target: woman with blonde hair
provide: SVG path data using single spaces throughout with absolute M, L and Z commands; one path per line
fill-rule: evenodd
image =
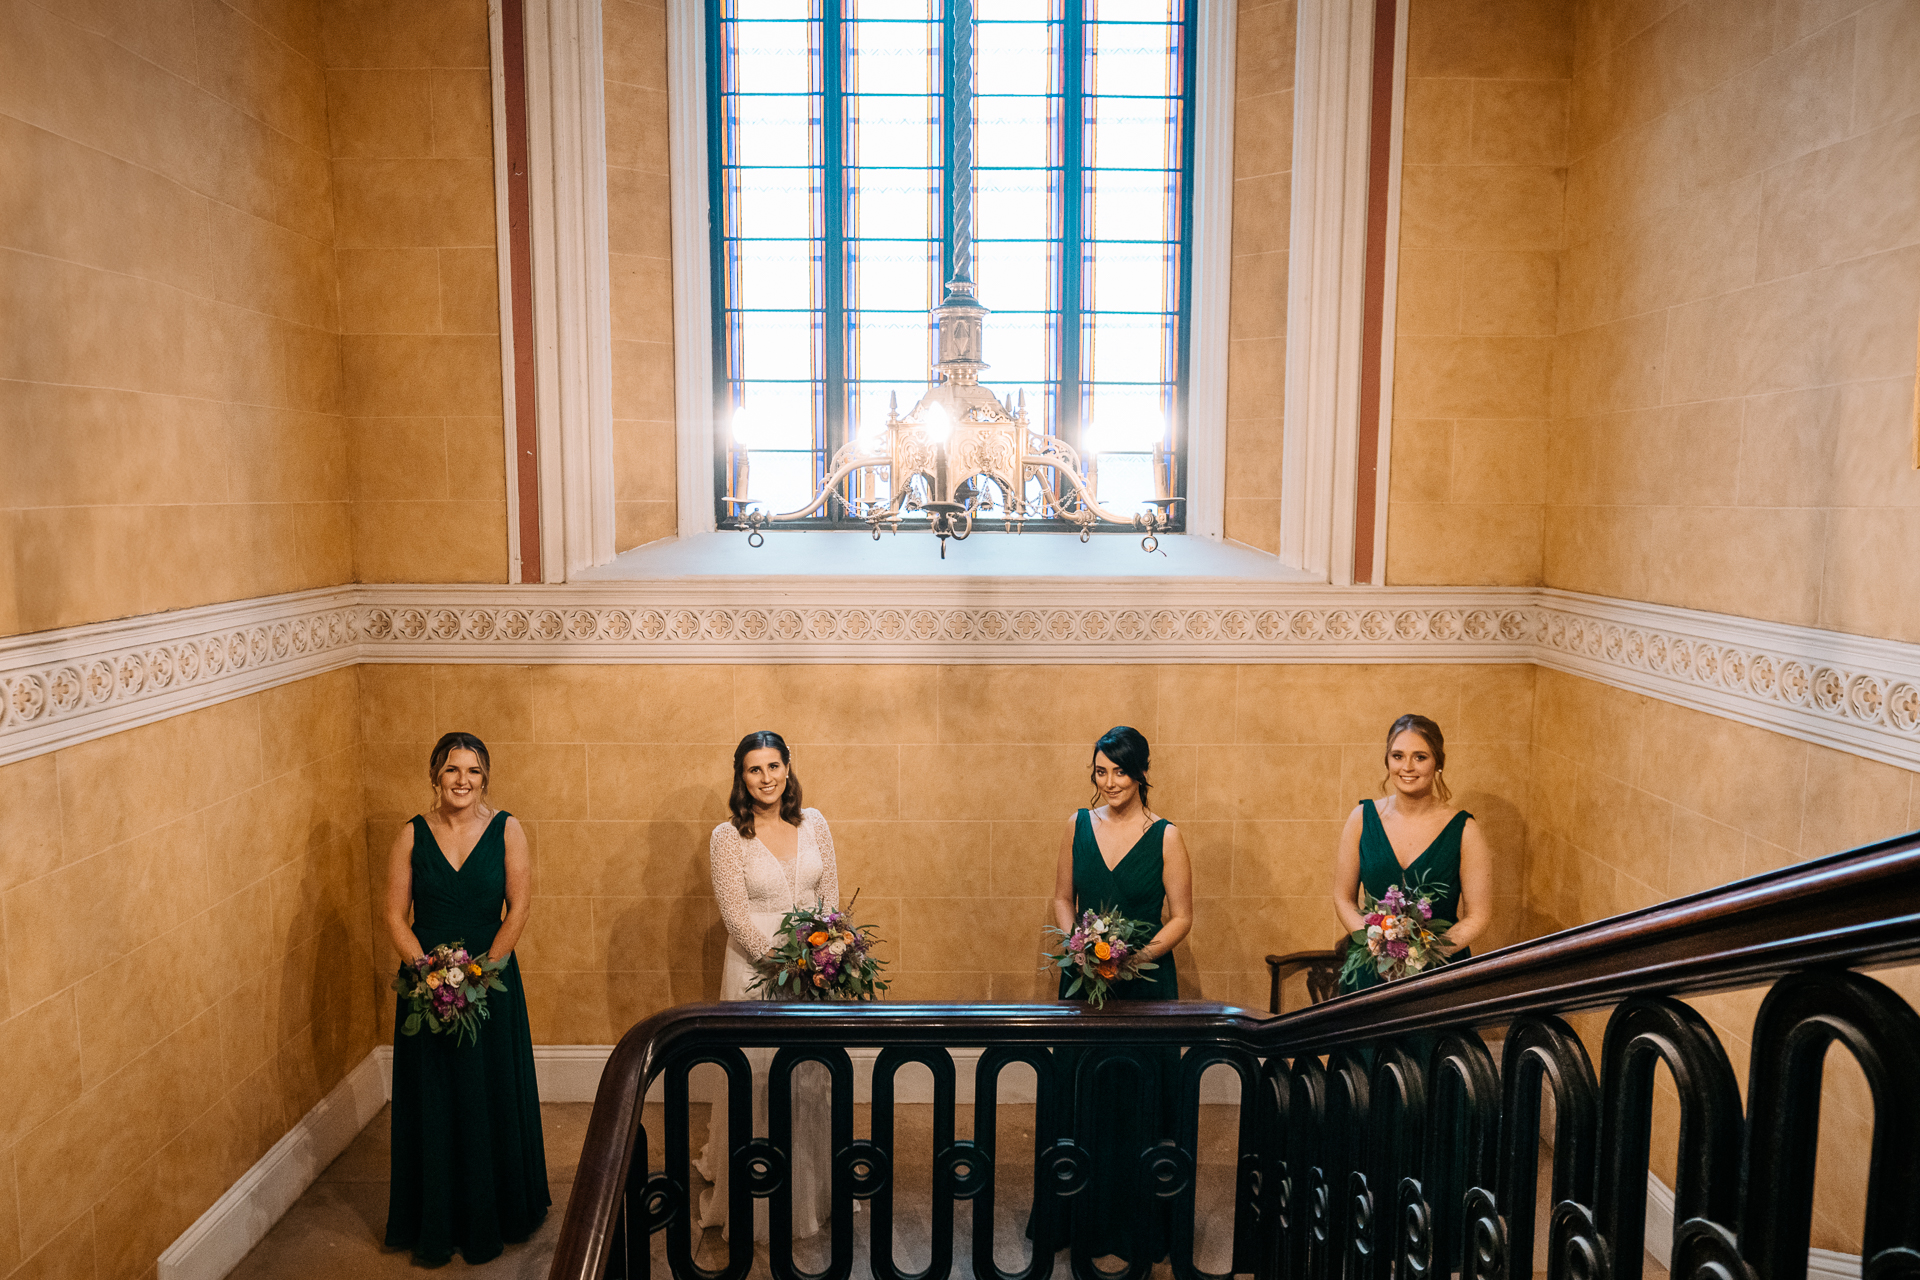
M 1333 898 L 1336 915 L 1349 933 L 1365 926 L 1358 892 L 1362 886 L 1377 900 L 1392 886 L 1419 883 L 1432 891 L 1435 916 L 1452 921 L 1450 961 L 1469 957 L 1471 942 L 1491 924 L 1491 852 L 1472 814 L 1451 805 L 1451 793 L 1443 776 L 1446 759 L 1444 737 L 1438 724 L 1424 715 L 1404 714 L 1388 730 L 1381 800 L 1362 799 L 1350 814 L 1342 834 L 1334 873 Z M 1381 984 L 1381 978 L 1364 971 L 1350 986 L 1343 978 L 1343 993 Z

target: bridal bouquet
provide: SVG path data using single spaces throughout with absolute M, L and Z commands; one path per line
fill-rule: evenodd
M 1361 901 L 1365 926 L 1352 932 L 1340 980 L 1349 986 L 1362 974 L 1372 970 L 1384 981 L 1415 975 L 1446 962 L 1441 948 L 1449 943 L 1447 932 L 1453 922 L 1435 918 L 1432 902 L 1446 892 L 1446 884 L 1423 884 L 1416 878 L 1403 887 L 1395 884 L 1376 900 L 1361 886 Z
M 391 986 L 411 1007 L 401 1029 L 403 1034 L 416 1035 L 423 1025 L 432 1033 L 453 1035 L 457 1046 L 463 1039 L 476 1044 L 480 1020 L 490 1017 L 487 1001 L 489 991 L 507 990 L 498 975 L 508 961 L 472 957 L 459 942 L 439 946 L 420 960 L 404 965 Z
M 1062 940 L 1061 951 L 1043 953 L 1048 968 L 1074 975 L 1063 995 L 1069 999 L 1084 987 L 1088 1001 L 1097 1008 L 1103 1005 L 1115 983 L 1130 980 L 1158 967 L 1140 952 L 1158 929 L 1151 924 L 1122 917 L 1114 909 L 1085 910 L 1071 933 L 1049 925 L 1046 931 Z
M 784 915 L 777 930 L 781 940 L 767 955 L 756 960 L 757 976 L 748 983 L 748 990 L 764 990 L 767 999 L 871 1001 L 890 984 L 878 976 L 885 962 L 875 959 L 870 952 L 879 939 L 872 931 L 851 922 L 852 901 L 847 911 L 829 910 L 820 902 L 814 908 L 791 911 Z

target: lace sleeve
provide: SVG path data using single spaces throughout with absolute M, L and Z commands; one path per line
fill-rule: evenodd
M 829 827 L 823 815 L 817 810 L 812 810 L 811 815 L 815 828 L 815 838 L 822 862 L 822 869 L 819 890 L 821 900 L 831 909 L 838 909 L 840 902 L 840 887 L 836 856 Z
M 772 947 L 772 939 L 758 930 L 752 922 L 745 873 L 745 854 L 743 840 L 731 823 L 722 823 L 714 829 L 710 843 L 710 869 L 713 891 L 726 929 L 732 941 L 750 958 L 756 959 L 766 954 Z

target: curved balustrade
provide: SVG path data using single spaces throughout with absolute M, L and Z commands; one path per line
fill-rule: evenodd
M 1822 1062 L 1829 1045 L 1842 1042 L 1861 1063 L 1876 1108 L 1863 1236 L 1863 1280 L 1920 1280 L 1920 1017 L 1890 989 L 1857 969 L 1920 959 L 1920 835 L 1807 863 L 1490 954 L 1454 967 L 1275 1018 L 1213 1004 L 1115 1005 L 688 1005 L 636 1025 L 615 1050 L 601 1083 L 551 1273 L 556 1280 L 649 1275 L 651 1233 L 662 1232 L 676 1280 L 742 1280 L 753 1260 L 749 1232 L 736 1232 L 724 1268 L 696 1265 L 690 1213 L 688 1071 L 713 1062 L 728 1075 L 732 1221 L 746 1222 L 756 1196 L 769 1199 L 775 1280 L 844 1280 L 854 1264 L 854 1199 L 869 1202 L 870 1272 L 884 1280 L 938 1280 L 954 1272 L 954 1202 L 973 1201 L 972 1274 L 997 1280 L 1044 1280 L 1055 1258 L 1037 1250 L 1025 1272 L 1004 1272 L 992 1256 L 996 1171 L 1009 1158 L 1033 1170 L 1035 1236 L 1042 1240 L 1091 1179 L 1089 1154 L 1103 1117 L 1074 1101 L 1108 1061 L 1176 1062 L 1177 1132 L 1143 1151 L 1125 1180 L 1139 1234 L 1157 1201 L 1170 1204 L 1170 1263 L 1182 1280 L 1216 1280 L 1193 1261 L 1200 1077 L 1222 1064 L 1241 1080 L 1231 1271 L 1292 1280 L 1498 1280 L 1532 1275 L 1543 1089 L 1554 1100 L 1548 1255 L 1550 1280 L 1639 1280 L 1655 1071 L 1664 1062 L 1681 1100 L 1673 1259 L 1676 1280 L 1798 1280 L 1806 1274 Z M 791 1134 L 789 1072 L 811 1060 L 831 1076 L 832 1211 L 828 1269 L 810 1277 L 793 1266 L 785 1172 Z M 934 1074 L 932 1264 L 911 1278 L 895 1270 L 892 1249 L 893 1072 L 916 1061 Z M 1748 1112 L 1717 1036 L 1677 995 L 1772 983 L 1752 1030 Z M 1028 1063 L 1038 1080 L 1033 1150 L 997 1152 L 994 1120 L 1001 1071 Z M 742 1047 L 775 1047 L 768 1135 L 751 1137 L 750 1074 Z M 953 1047 L 978 1047 L 973 1137 L 955 1137 Z M 878 1047 L 869 1137 L 854 1136 L 851 1047 Z M 641 1099 L 655 1077 L 665 1077 L 665 1170 L 650 1176 Z M 1597 1075 L 1584 1046 L 1558 1014 L 1612 1004 Z M 1096 1275 L 1082 1215 L 1076 1215 L 1070 1265 L 1077 1280 Z M 1498 1064 L 1478 1028 L 1504 1028 Z M 1077 1048 L 1076 1088 L 1058 1051 Z M 1147 1275 L 1144 1249 L 1126 1275 Z

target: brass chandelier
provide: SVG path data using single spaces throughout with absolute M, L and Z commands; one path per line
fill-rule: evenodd
M 820 488 L 803 507 L 775 514 L 749 495 L 748 452 L 736 442 L 729 450 L 726 503 L 734 513 L 726 526 L 747 531 L 750 546 L 762 545 L 766 528 L 807 519 L 837 502 L 851 518 L 868 523 L 876 540 L 887 525 L 896 531 L 909 514 L 924 511 L 945 559 L 947 539 L 965 540 L 977 517 L 999 512 L 1008 530 L 1018 533 L 1026 520 L 1057 519 L 1079 528 L 1082 543 L 1101 525 L 1143 530 L 1142 549 L 1157 550 L 1159 533 L 1169 529 L 1175 497 L 1175 457 L 1164 442 L 1154 445 L 1152 468 L 1155 495 L 1141 512 L 1120 515 L 1099 503 L 1097 473 L 1068 442 L 1033 427 L 1023 393 L 1003 400 L 980 384 L 985 316 L 972 279 L 972 56 L 970 39 L 958 42 L 954 80 L 953 182 L 954 272 L 932 314 L 937 326 L 937 380 L 904 417 L 894 396 L 883 431 L 850 440 L 835 452 Z M 971 29 L 970 12 L 957 24 Z M 878 481 L 885 474 L 884 498 Z

